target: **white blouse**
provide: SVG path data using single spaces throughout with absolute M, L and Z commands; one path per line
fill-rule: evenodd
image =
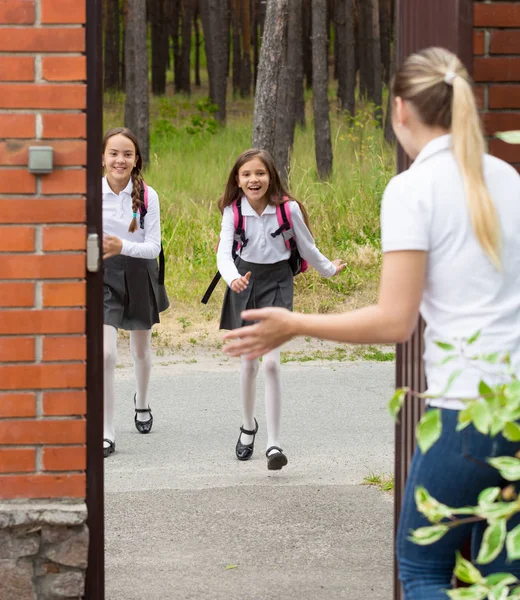
M 248 241 L 247 245 L 241 250 L 240 256 L 247 262 L 266 264 L 271 264 L 289 259 L 290 253 L 286 246 L 282 234 L 275 238 L 271 236 L 279 227 L 275 206 L 268 204 L 261 216 L 257 214 L 245 197 L 242 197 L 242 214 L 245 218 L 245 236 Z M 324 277 L 332 277 L 336 271 L 335 265 L 317 249 L 314 238 L 305 224 L 301 210 L 297 202 L 290 200 L 290 207 L 295 239 L 300 255 Z M 228 285 L 240 276 L 232 257 L 232 251 L 234 235 L 234 218 L 232 205 L 224 209 L 220 239 L 217 255 L 217 268 Z
M 102 181 L 102 207 L 103 231 L 104 235 L 116 236 L 122 240 L 122 255 L 138 258 L 151 259 L 155 258 L 159 255 L 161 246 L 160 211 L 158 196 L 154 189 L 148 186 L 148 206 L 147 213 L 144 219 L 144 229 L 138 228 L 133 234 L 128 231 L 133 215 L 131 194 L 133 187 L 131 178 L 125 189 L 119 195 L 112 191 L 105 176 Z M 139 212 L 137 218 L 139 224 Z

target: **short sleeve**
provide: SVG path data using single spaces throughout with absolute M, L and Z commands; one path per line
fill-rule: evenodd
M 431 200 L 432 194 L 427 181 L 418 182 L 415 172 L 408 171 L 393 178 L 386 188 L 383 196 L 381 212 L 381 230 L 382 252 L 388 252 L 406 250 L 421 250 L 426 251 L 430 250 L 429 235 L 431 216 Z

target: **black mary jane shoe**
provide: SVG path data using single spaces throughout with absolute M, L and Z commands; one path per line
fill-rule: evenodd
M 280 470 L 284 466 L 288 464 L 288 459 L 283 453 L 282 449 L 276 446 L 272 446 L 266 450 L 267 462 L 267 466 L 268 470 Z M 272 450 L 277 450 L 273 454 L 269 454 Z
M 236 456 L 238 460 L 243 461 L 249 460 L 253 456 L 255 436 L 258 431 L 258 424 L 255 418 L 255 430 L 246 430 L 241 425 L 240 430 L 240 434 L 236 446 Z M 253 435 L 253 441 L 249 444 L 243 444 L 241 441 L 241 437 L 242 433 L 248 435 Z
M 108 446 L 103 446 L 103 452 L 104 458 L 111 456 L 109 455 L 115 452 L 115 442 L 107 438 L 104 438 L 103 442 L 108 444 Z
M 146 409 L 139 409 L 135 408 L 136 400 L 136 394 L 134 394 L 134 406 L 135 414 L 134 418 L 135 426 L 139 433 L 146 434 L 150 432 L 152 428 L 153 424 L 153 416 L 150 407 Z M 146 421 L 140 421 L 137 417 L 138 413 L 147 413 L 148 411 L 150 415 L 150 419 Z

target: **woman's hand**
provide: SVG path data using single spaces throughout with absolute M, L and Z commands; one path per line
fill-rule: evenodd
M 251 272 L 247 272 L 245 276 L 242 276 L 232 281 L 230 287 L 235 293 L 239 293 L 244 291 L 248 287 L 250 276 L 251 278 Z
M 224 336 L 224 341 L 233 340 L 225 345 L 224 352 L 231 356 L 237 356 L 244 355 L 249 359 L 257 358 L 280 346 L 294 336 L 293 326 L 296 318 L 295 314 L 285 309 L 275 307 L 244 311 L 241 315 L 244 320 L 251 321 L 259 321 L 256 324 L 232 330 Z
M 106 234 L 103 238 L 103 260 L 117 255 L 121 253 L 123 245 L 121 239 L 115 236 L 106 236 Z
M 341 259 L 337 259 L 331 262 L 336 267 L 336 271 L 334 274 L 334 276 L 338 274 L 347 267 L 347 263 Z

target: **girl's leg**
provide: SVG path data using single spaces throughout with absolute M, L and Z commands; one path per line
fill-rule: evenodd
M 134 361 L 134 369 L 136 380 L 137 393 L 136 394 L 136 409 L 149 409 L 147 397 L 150 375 L 152 366 L 151 353 L 151 329 L 149 330 L 139 330 L 130 332 L 130 345 L 131 351 Z M 137 413 L 137 420 L 142 421 L 148 421 L 150 418 L 150 412 Z
M 241 359 L 240 382 L 241 394 L 243 413 L 243 420 L 242 425 L 245 430 L 255 431 L 254 415 L 256 391 L 256 379 L 259 367 L 259 363 L 258 359 L 248 360 L 243 357 Z M 247 445 L 253 442 L 254 436 L 242 433 L 240 439 L 241 443 Z
M 280 445 L 281 398 L 280 350 L 280 348 L 277 348 L 263 356 L 263 364 L 265 383 L 265 404 L 267 427 L 267 448 Z
M 115 413 L 115 374 L 117 358 L 117 329 L 109 325 L 104 325 L 104 420 L 104 432 L 103 437 L 112 441 L 115 441 L 115 425 L 114 421 Z

